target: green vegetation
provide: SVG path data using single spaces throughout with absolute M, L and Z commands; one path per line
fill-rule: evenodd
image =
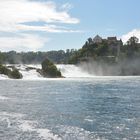
M 0 66 L 0 74 L 2 74 L 6 75 L 10 78 L 15 79 L 21 79 L 22 78 L 22 74 L 15 68 L 12 69 L 12 70 L 5 66 L 1 65 Z
M 23 76 L 22 75 L 18 70 L 19 69 L 14 68 L 10 73 L 10 78 L 15 79 L 22 79 Z
M 140 57 L 140 44 L 138 43 L 139 41 L 140 40 L 136 37 L 134 36 L 130 38 L 125 45 L 122 46 L 120 55 L 122 55 L 127 58 L 131 58 L 131 59 L 135 57 Z
M 6 67 L 7 66 L 0 65 L 0 74 L 4 74 L 5 75 L 10 76 L 11 70 Z
M 98 35 L 94 38 L 89 38 L 82 47 L 81 49 L 77 50 L 72 49 L 68 49 L 65 51 L 61 50 L 57 51 L 41 52 L 24 52 L 18 53 L 14 51 L 6 52 L 0 52 L 0 64 L 7 64 L 5 63 L 14 64 L 20 64 L 18 63 L 27 64 L 38 64 L 42 63 L 42 70 L 38 69 L 37 72 L 38 72 L 45 77 L 62 77 L 61 73 L 53 63 L 58 64 L 78 64 L 83 62 L 86 63 L 90 62 L 92 65 L 90 66 L 98 71 L 98 66 L 105 71 L 104 73 L 108 72 L 108 74 L 110 74 L 110 70 L 112 75 L 140 75 L 140 68 L 138 67 L 140 64 L 140 44 L 138 39 L 134 36 L 129 39 L 126 44 L 123 44 L 121 40 L 117 40 L 117 38 L 115 37 L 108 37 L 107 39 L 103 39 L 99 36 Z M 4 74 L 11 78 L 15 78 L 19 79 L 23 77 L 22 76 L 17 69 L 13 68 L 9 69 L 6 67 L 1 65 L 0 68 L 0 74 Z M 36 69 L 35 68 L 29 67 L 30 68 L 26 68 L 26 70 Z M 92 64 L 96 61 L 96 66 Z
M 40 52 L 23 52 L 19 53 L 14 51 L 6 52 L 0 52 L 0 63 L 3 64 L 7 63 L 12 64 L 21 64 L 19 63 L 26 64 L 39 64 L 46 58 L 47 58 L 51 61 L 57 64 L 69 63 L 68 62 L 69 58 L 77 51 L 73 49 L 67 49 L 66 51 L 60 50 L 56 51 Z
M 92 40 L 90 37 L 86 42 L 81 49 L 78 50 L 74 55 L 70 57 L 69 62 L 69 63 L 74 64 L 76 64 L 83 61 L 87 61 L 92 60 L 100 62 L 100 61 L 108 63 L 120 63 L 118 62 L 127 59 L 132 59 L 139 58 L 140 60 L 140 44 L 137 42 L 139 41 L 138 38 L 134 37 L 131 37 L 126 44 L 123 45 L 122 41 L 120 40 L 111 40 L 103 39 L 101 43 L 96 43 L 92 42 Z
M 66 51 L 62 50 L 55 51 L 41 52 L 24 52 L 18 53 L 14 51 L 6 52 L 0 52 L 0 64 L 7 64 L 5 63 L 14 64 L 21 64 L 19 63 L 26 64 L 40 64 L 46 58 L 50 60 L 52 62 L 58 64 L 68 64 L 66 63 L 72 64 L 76 64 L 82 61 L 87 61 L 89 58 L 98 61 L 104 61 L 109 62 L 108 60 L 112 61 L 111 58 L 118 60 L 127 59 L 125 58 L 139 57 L 140 55 L 140 45 L 138 42 L 138 38 L 132 36 L 124 46 L 121 40 L 115 40 L 116 38 L 111 37 L 107 39 L 103 39 L 99 40 L 102 42 L 93 42 L 93 39 L 91 38 L 88 39 L 85 43 L 82 48 L 78 50 L 72 49 L 67 49 Z
M 137 38 L 134 36 L 129 39 L 126 44 L 123 45 L 122 41 L 117 39 L 116 37 L 109 37 L 106 39 L 102 39 L 101 37 L 97 36 L 92 40 L 90 37 L 86 42 L 81 49 L 80 49 L 70 58 L 69 63 L 76 64 L 82 63 L 85 67 L 83 65 L 84 70 L 86 70 L 86 69 L 92 73 L 92 71 L 98 75 L 140 75 L 140 44 L 138 38 Z
M 57 68 L 49 59 L 45 59 L 42 63 L 41 66 L 42 64 L 42 70 L 37 70 L 37 72 L 39 72 L 42 76 L 52 78 L 58 78 L 62 77 L 61 73 Z

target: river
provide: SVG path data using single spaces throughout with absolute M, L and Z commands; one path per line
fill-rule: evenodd
M 0 80 L 0 139 L 3 140 L 92 140 L 96 139 L 103 140 L 105 139 L 110 140 L 118 140 L 122 139 L 126 140 L 128 139 L 132 140 L 140 138 L 140 77 L 85 77 L 83 78 L 75 78 L 53 79 L 47 79 L 43 80 L 37 79 L 29 80 L 25 79 L 21 80 L 11 80 L 7 79 L 3 80 Z

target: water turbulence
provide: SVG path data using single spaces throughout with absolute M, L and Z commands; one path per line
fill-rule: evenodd
M 102 77 L 102 78 L 95 77 L 93 78 L 69 78 L 69 80 L 38 80 L 33 81 L 27 80 L 0 80 L 0 86 L 1 84 L 0 93 L 0 140 L 17 140 L 21 139 L 28 140 L 98 140 L 115 140 L 140 139 L 140 110 L 140 93 L 139 95 L 140 87 L 140 77 L 133 77 L 117 78 L 112 76 L 111 78 Z M 72 66 L 60 66 L 65 70 L 70 70 L 62 73 L 68 76 L 74 76 L 69 74 L 72 72 L 79 71 L 78 67 Z M 19 71 L 24 71 L 25 67 L 23 69 Z M 30 73 L 34 72 L 31 69 Z
M 88 73 L 88 72 L 83 70 L 83 69 L 78 66 L 74 65 L 57 65 L 57 67 L 61 72 L 63 76 L 70 78 L 71 76 L 71 78 L 80 77 L 91 77 L 94 76 Z
M 81 77 L 81 78 L 84 77 L 91 77 L 94 75 L 89 74 L 88 71 L 87 71 L 83 69 L 79 66 L 73 65 L 68 65 L 62 64 L 60 65 L 56 65 L 59 70 L 61 71 L 62 75 L 66 78 L 74 78 L 78 77 L 76 78 Z M 16 64 L 14 65 L 9 65 L 7 66 L 12 66 L 16 67 L 23 76 L 23 80 L 42 80 L 46 79 L 42 77 L 37 71 L 37 69 L 40 69 L 41 67 L 41 65 L 37 64 L 39 65 L 26 65 L 20 64 Z M 8 79 L 8 76 L 2 75 L 0 73 L 0 78 L 1 80 Z

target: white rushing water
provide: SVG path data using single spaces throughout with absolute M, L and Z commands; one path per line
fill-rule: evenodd
M 74 65 L 70 65 L 58 64 L 60 65 L 56 65 L 59 70 L 61 71 L 63 77 L 64 75 L 65 79 L 76 79 L 81 78 L 79 79 L 84 78 L 95 78 L 96 76 L 96 79 L 110 79 L 114 78 L 114 76 L 98 76 L 93 74 L 93 75 L 88 73 L 88 71 L 84 70 L 79 66 Z M 46 78 L 43 77 L 35 70 L 37 69 L 41 69 L 41 65 L 39 64 L 33 64 L 35 65 L 31 64 L 30 65 L 24 64 L 16 64 L 12 65 L 6 65 L 9 66 L 13 66 L 17 68 L 23 76 L 23 80 L 45 80 Z M 132 78 L 135 76 L 115 76 L 116 79 L 117 78 L 122 79 L 122 78 L 124 79 L 129 78 L 133 77 Z M 10 79 L 8 77 L 8 76 L 0 74 L 0 80 Z M 46 80 L 50 79 L 51 78 L 47 78 L 48 79 Z M 55 78 L 54 78 L 55 80 L 57 79 Z M 137 77 L 139 77 L 138 75 Z
M 41 67 L 41 65 L 29 65 L 19 64 L 15 64 L 17 65 L 13 65 L 21 72 L 19 73 L 22 73 L 24 81 L 25 80 L 34 80 L 43 79 L 43 78 L 36 70 L 36 69 L 40 69 Z M 26 69 L 31 68 L 28 70 Z
M 57 67 L 61 72 L 64 77 L 73 78 L 78 77 L 82 77 L 80 78 L 85 77 L 91 77 L 94 75 L 91 75 L 87 72 L 83 70 L 79 67 L 75 65 L 57 65 Z
M 81 77 L 81 78 L 84 77 L 91 77 L 93 76 L 88 73 L 89 72 L 84 71 L 79 67 L 75 65 L 68 65 L 60 64 L 62 65 L 57 65 L 57 67 L 61 72 L 64 77 L 69 78 L 74 78 L 78 77 L 76 78 Z M 19 64 L 15 64 L 17 65 L 13 65 L 22 73 L 23 77 L 23 79 L 28 80 L 37 80 L 44 79 L 37 71 L 36 73 L 36 69 L 41 68 L 41 65 L 29 65 Z M 4 75 L 0 75 L 0 79 L 8 79 L 8 77 Z M 7 65 L 10 66 L 14 66 L 12 65 Z M 27 68 L 32 68 L 30 69 L 29 69 Z M 35 69 L 31 69 L 33 68 Z
M 1 74 L 0 73 L 0 78 L 1 80 L 8 79 L 8 76 Z

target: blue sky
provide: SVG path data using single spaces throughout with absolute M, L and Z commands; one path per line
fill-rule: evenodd
M 108 36 L 116 36 L 121 39 L 125 42 L 129 37 L 134 35 L 140 38 L 140 8 L 139 10 L 140 1 L 138 0 L 90 0 L 42 0 L 6 0 L 0 3 L 0 9 L 0 51 L 8 51 L 12 50 L 21 51 L 40 51 L 55 50 L 73 48 L 80 48 L 84 43 L 88 37 L 94 37 L 97 33 L 104 38 Z

